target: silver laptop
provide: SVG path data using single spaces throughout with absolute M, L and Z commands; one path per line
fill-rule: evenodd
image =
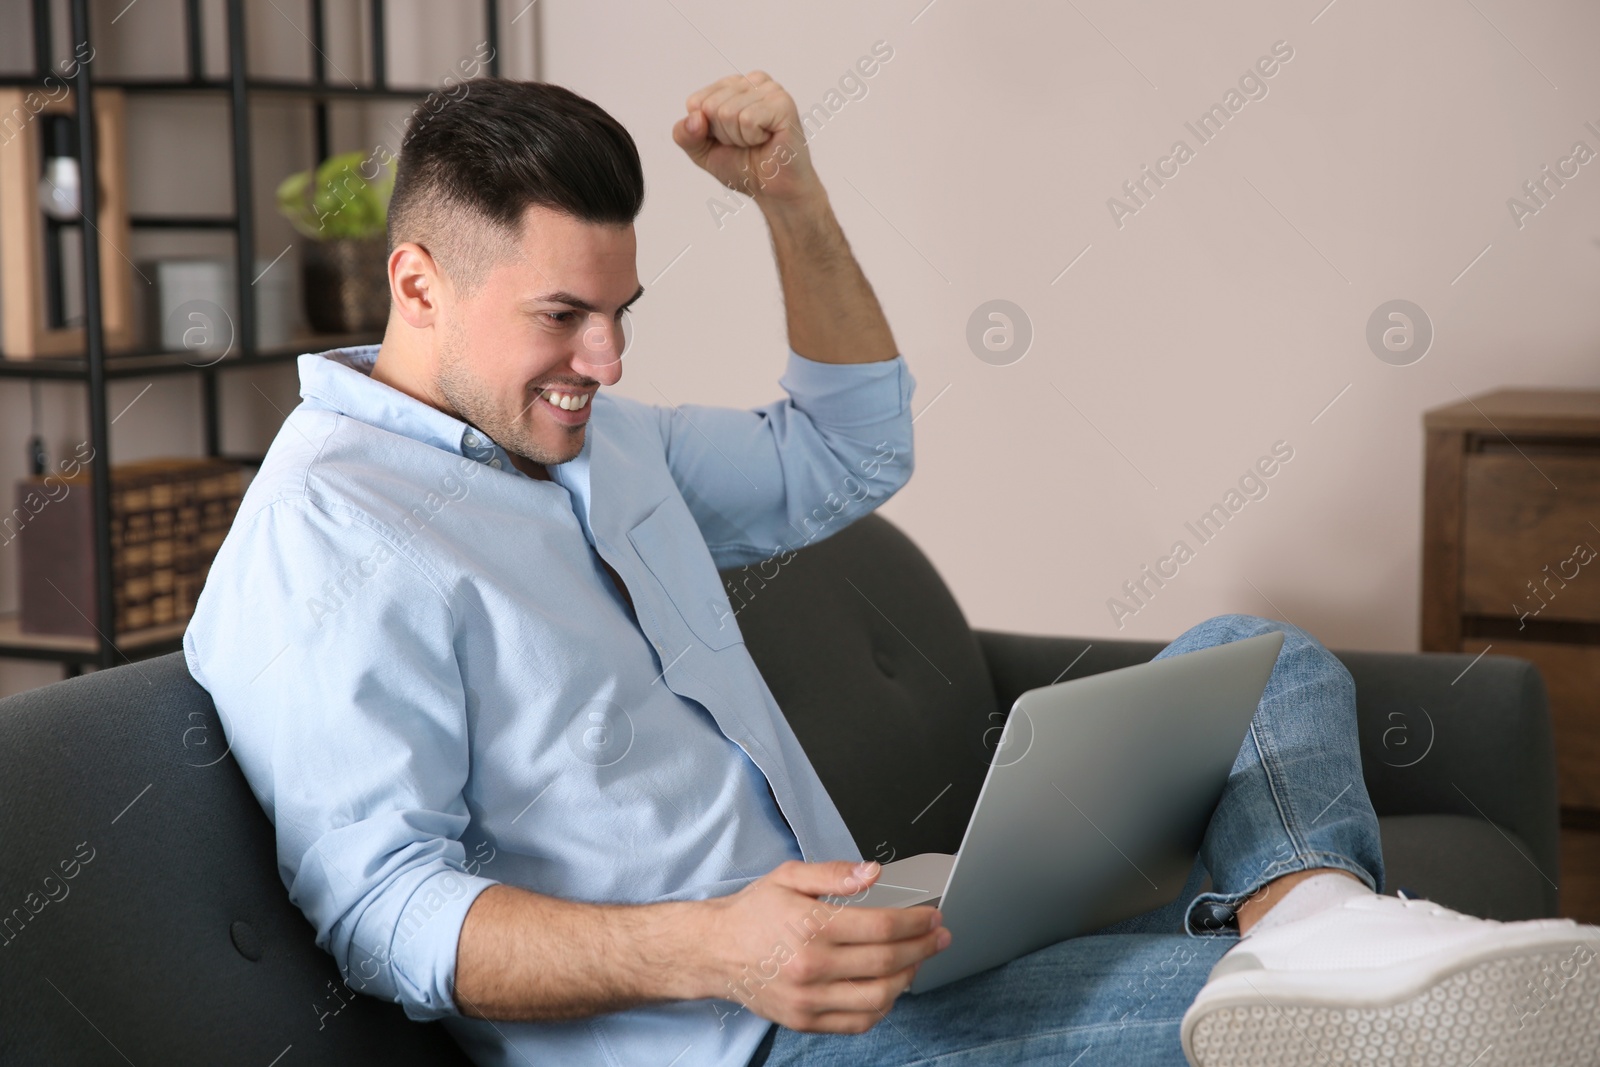
M 1172 902 L 1183 887 L 1282 646 L 1283 633 L 1274 632 L 1024 692 L 1013 705 L 957 855 L 926 853 L 885 864 L 878 881 L 863 894 L 834 900 L 857 906 L 898 907 L 935 903 L 952 935 L 951 946 L 923 962 L 909 991 L 923 993 L 1072 936 L 1080 935 Z

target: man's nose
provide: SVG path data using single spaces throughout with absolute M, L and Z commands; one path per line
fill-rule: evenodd
M 605 385 L 613 384 L 620 379 L 626 339 L 622 323 L 594 312 L 589 317 L 580 337 L 580 344 L 574 362 L 575 367 L 595 378 Z

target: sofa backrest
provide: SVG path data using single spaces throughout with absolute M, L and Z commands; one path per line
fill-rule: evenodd
M 209 695 L 190 677 L 181 651 L 44 686 L 0 701 L 0 986 L 7 998 L 0 1030 L 0 1063 L 133 1063 L 466 1064 L 468 1060 L 440 1027 L 413 1024 L 396 1005 L 355 993 L 342 982 L 331 956 L 314 945 L 314 929 L 290 900 L 277 874 L 273 830 L 232 757 Z
M 746 645 L 866 858 L 884 861 L 928 851 L 953 853 L 958 849 L 1010 705 L 999 709 L 979 642 L 937 571 L 910 539 L 887 520 L 874 513 L 784 559 L 722 573 Z

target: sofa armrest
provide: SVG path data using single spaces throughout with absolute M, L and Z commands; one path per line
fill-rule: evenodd
M 1356 688 L 1364 779 L 1378 815 L 1449 814 L 1485 819 L 1517 836 L 1523 845 L 1512 843 L 1539 875 L 1546 897 L 1546 914 L 1556 914 L 1556 887 L 1559 880 L 1559 814 L 1551 723 L 1543 678 L 1529 661 L 1504 656 L 1439 653 L 1334 652 L 1352 673 Z M 988 665 L 998 705 L 1004 712 L 1027 689 L 1147 661 L 1165 646 L 1163 642 L 1042 636 L 978 630 L 976 634 Z
M 1336 652 L 1355 680 L 1361 728 L 1364 778 L 1376 809 L 1383 815 L 1450 814 L 1486 819 L 1516 835 L 1526 846 L 1524 858 L 1539 873 L 1550 915 L 1556 914 L 1556 888 L 1559 881 L 1559 808 L 1553 738 L 1545 682 L 1532 662 L 1507 656 L 1443 653 Z

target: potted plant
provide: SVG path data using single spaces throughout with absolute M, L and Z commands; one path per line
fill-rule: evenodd
M 358 150 L 329 157 L 315 168 L 289 175 L 276 187 L 278 209 L 300 233 L 311 239 L 303 261 L 305 311 L 312 328 L 323 333 L 353 333 L 380 329 L 386 324 L 390 305 L 385 236 L 388 201 L 393 189 L 395 156 L 382 165 Z

